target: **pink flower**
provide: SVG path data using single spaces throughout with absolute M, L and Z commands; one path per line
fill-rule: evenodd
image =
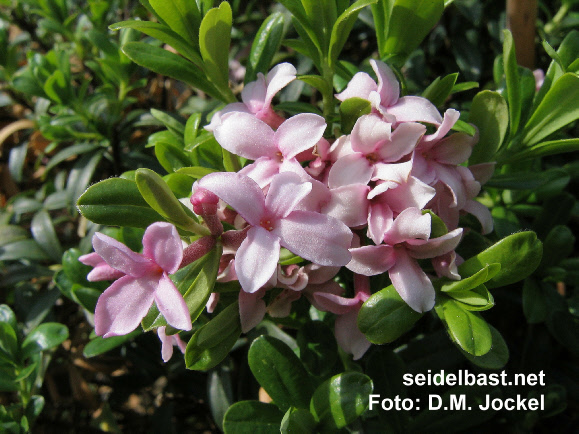
M 182 261 L 183 253 L 181 240 L 175 227 L 169 223 L 159 222 L 149 226 L 143 237 L 143 254 L 136 253 L 120 242 L 101 233 L 96 233 L 93 238 L 93 246 L 96 252 L 108 266 L 124 275 L 113 283 L 99 298 L 95 312 L 95 331 L 97 335 L 105 337 L 124 335 L 134 330 L 139 325 L 154 301 L 169 324 L 178 329 L 191 330 L 191 319 L 186 303 L 168 275 L 177 271 Z
M 178 334 L 170 335 L 166 335 L 166 327 L 160 327 L 157 329 L 157 333 L 162 345 L 161 353 L 163 361 L 166 362 L 170 360 L 173 354 L 173 347 L 177 346 L 184 355 L 185 353 L 186 345 L 181 339 Z
M 209 125 L 205 128 L 210 131 L 214 131 L 221 123 L 223 115 L 233 112 L 241 112 L 251 114 L 271 127 L 275 129 L 282 123 L 284 119 L 275 113 L 271 105 L 272 100 L 275 95 L 292 81 L 295 80 L 297 71 L 294 66 L 288 63 L 283 63 L 274 67 L 265 78 L 262 73 L 258 73 L 258 77 L 256 81 L 247 84 L 242 91 L 242 103 L 235 103 L 229 104 L 222 110 L 214 114 Z
M 434 105 L 426 98 L 415 96 L 400 97 L 400 85 L 393 72 L 385 63 L 371 59 L 370 63 L 378 78 L 378 85 L 367 73 L 361 72 L 356 73 L 345 90 L 335 97 L 342 101 L 354 97 L 366 99 L 370 101 L 374 110 L 380 113 L 386 121 L 394 123 L 401 122 L 424 122 L 439 125 L 442 121 L 440 114 Z
M 247 232 L 247 236 L 238 249 L 235 256 L 235 272 L 244 291 L 254 293 L 267 283 L 277 269 L 280 245 L 302 257 L 320 265 L 341 266 L 349 262 L 350 256 L 348 249 L 353 234 L 343 223 L 331 217 L 310 211 L 295 210 L 299 202 L 309 194 L 312 188 L 312 183 L 301 181 L 298 175 L 288 172 L 277 175 L 273 178 L 266 197 L 255 181 L 239 173 L 214 173 L 206 176 L 198 182 L 200 186 L 214 193 L 236 210 L 247 222 L 251 227 Z

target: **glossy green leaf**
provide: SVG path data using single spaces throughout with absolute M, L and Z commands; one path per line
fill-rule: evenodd
M 494 305 L 494 299 L 492 295 L 485 286 L 484 283 L 471 290 L 451 292 L 446 294 L 459 303 L 459 305 L 462 309 L 470 311 L 481 311 L 491 309 Z
M 337 375 L 329 379 L 317 388 L 311 400 L 310 407 L 310 411 L 314 416 L 326 430 L 333 430 L 342 428 L 351 423 L 365 412 L 369 402 L 368 398 L 373 390 L 373 384 L 371 379 L 366 375 L 356 372 L 346 372 Z
M 492 338 L 489 326 L 483 318 L 476 312 L 472 312 L 465 309 L 456 301 L 445 297 L 438 302 L 435 308 L 440 319 L 444 321 L 451 339 L 462 349 L 468 353 L 477 356 L 481 356 L 487 353 L 490 349 L 492 345 Z
M 233 381 L 234 365 L 232 361 L 226 358 L 225 361 L 217 366 L 208 373 L 207 387 L 208 403 L 210 407 L 212 419 L 217 425 L 222 432 L 223 430 L 223 422 L 224 416 L 229 407 L 235 402 L 235 397 L 233 391 Z
M 214 286 L 218 272 L 222 249 L 219 247 L 213 249 L 209 253 L 193 263 L 183 268 L 173 275 L 172 279 L 180 293 L 182 294 L 186 303 L 193 323 L 197 319 L 205 307 Z M 153 305 L 141 323 L 145 332 L 154 328 L 167 325 L 167 322 L 160 312 L 157 306 Z
M 531 277 L 524 280 L 522 298 L 523 312 L 528 323 L 531 324 L 537 324 L 545 321 L 549 314 L 549 306 L 547 302 L 547 297 L 543 290 L 542 285 Z
M 201 117 L 202 117 L 201 113 L 194 113 L 188 118 L 185 126 L 184 137 L 185 146 L 188 147 L 193 144 L 194 141 L 197 137 L 199 133 L 199 129 L 201 122 Z
M 371 113 L 371 105 L 369 101 L 361 98 L 353 97 L 355 98 L 350 98 L 342 102 L 339 109 L 340 110 L 342 133 L 349 134 L 357 121 L 362 116 Z
M 17 383 L 24 380 L 32 374 L 37 368 L 37 363 L 32 363 L 21 370 L 17 376 L 14 380 Z
M 515 47 L 512 35 L 509 30 L 504 30 L 503 55 L 504 69 L 506 80 L 507 99 L 508 103 L 509 116 L 510 136 L 513 137 L 518 130 L 520 121 L 522 105 L 521 84 L 515 53 Z
M 525 172 L 519 172 L 499 174 L 495 175 L 488 181 L 486 185 L 494 188 L 514 190 L 536 190 L 550 183 L 566 179 L 568 183 L 569 175 L 565 170 L 556 168 L 540 172 L 541 173 Z
M 561 225 L 557 225 L 551 229 L 544 240 L 543 247 L 544 252 L 541 264 L 541 268 L 544 269 L 551 266 L 556 266 L 565 258 L 572 255 L 576 239 L 571 229 L 567 226 Z
M 109 28 L 112 30 L 119 30 L 125 28 L 129 28 L 137 30 L 157 39 L 170 46 L 193 62 L 200 68 L 202 64 L 202 60 L 200 55 L 193 46 L 187 42 L 178 34 L 166 26 L 157 22 L 132 20 L 130 21 L 124 21 L 113 24 Z
M 229 69 L 228 62 L 232 22 L 232 12 L 228 2 L 222 2 L 218 8 L 213 8 L 206 14 L 201 23 L 199 31 L 199 41 L 201 54 L 204 61 L 206 74 L 209 78 L 223 94 L 228 98 L 228 102 L 234 102 L 236 99 L 231 92 L 229 88 Z
M 184 82 L 200 90 L 217 99 L 222 99 L 221 93 L 208 81 L 205 75 L 195 66 L 190 62 L 183 58 L 173 53 L 153 45 L 142 42 L 129 42 L 123 46 L 122 50 L 130 59 L 139 65 L 147 68 L 159 74 L 168 76 Z
M 289 408 L 283 418 L 279 429 L 282 434 L 308 434 L 315 432 L 316 422 L 312 414 L 308 410 Z
M 201 15 L 196 1 L 178 0 L 148 0 L 150 5 L 156 13 L 175 33 L 194 46 L 198 46 L 198 40 L 197 31 L 199 28 L 201 20 Z
M 377 2 L 377 0 L 358 0 L 345 10 L 337 19 L 334 23 L 327 23 L 331 26 L 331 32 L 329 50 L 329 59 L 330 65 L 333 65 L 337 60 L 351 31 L 360 11 L 365 7 L 373 4 Z M 329 8 L 323 8 L 327 10 Z
M 332 331 L 327 325 L 320 321 L 312 321 L 304 324 L 300 329 L 297 336 L 297 343 L 299 347 L 299 352 L 300 358 L 308 371 L 313 375 L 317 377 L 326 377 L 331 373 L 338 358 L 338 349 L 334 335 Z
M 36 353 L 52 348 L 59 345 L 67 339 L 69 335 L 67 327 L 63 324 L 57 323 L 43 323 L 30 332 L 23 341 L 21 352 L 22 359 L 25 359 Z
M 399 295 L 394 286 L 391 285 L 372 295 L 361 307 L 358 317 L 358 326 L 360 330 L 370 342 L 377 344 L 382 344 L 392 342 L 397 339 L 412 328 L 417 321 L 421 318 L 423 314 L 416 312 L 406 304 Z
M 185 167 L 187 168 L 182 168 L 178 170 L 177 169 L 177 173 L 186 175 L 196 179 L 199 179 L 211 173 L 213 173 L 217 171 L 217 170 L 209 168 L 203 167 Z
M 241 401 L 232 405 L 225 414 L 223 424 L 225 434 L 278 434 L 280 431 L 280 425 L 284 415 L 275 405 L 263 403 L 258 401 Z
M 31 397 L 31 398 L 25 410 L 25 414 L 29 421 L 33 422 L 41 413 L 45 403 L 44 397 L 40 395 L 35 395 Z
M 167 129 L 173 133 L 176 137 L 181 138 L 185 135 L 185 126 L 179 118 L 178 116 L 159 110 L 152 108 L 151 111 L 151 115 L 156 119 L 162 123 Z
M 422 94 L 422 96 L 432 102 L 435 106 L 439 107 L 443 105 L 446 100 L 451 93 L 458 77 L 458 73 L 454 73 L 446 76 L 442 78 L 438 77 L 426 88 Z
M 34 238 L 43 250 L 56 262 L 60 262 L 63 252 L 62 248 L 52 222 L 50 215 L 45 210 L 41 210 L 34 215 L 31 224 L 31 231 Z
M 511 209 L 501 206 L 497 206 L 492 208 L 491 213 L 494 224 L 494 231 L 498 236 L 502 238 L 507 236 L 518 231 L 522 226 L 517 216 Z
M 155 143 L 155 155 L 163 168 L 169 173 L 173 173 L 180 169 L 190 166 L 191 162 L 187 155 L 182 151 L 176 147 L 167 143 L 161 142 Z
M 386 57 L 385 45 L 388 32 L 390 19 L 395 0 L 378 0 L 377 2 L 371 5 L 371 7 L 378 46 L 378 51 L 381 58 Z
M 292 350 L 284 342 L 269 336 L 261 336 L 254 340 L 249 350 L 248 357 L 249 366 L 253 374 L 259 383 L 282 411 L 286 411 L 291 407 L 308 408 L 311 396 L 313 392 L 312 384 L 308 379 L 308 374 L 304 366 Z
M 267 74 L 275 56 L 280 47 L 284 32 L 284 16 L 279 12 L 275 12 L 265 19 L 259 29 L 253 41 L 249 56 L 245 78 L 245 84 L 257 79 L 257 73 Z
M 298 80 L 302 81 L 318 90 L 323 94 L 331 91 L 330 86 L 321 76 L 317 75 L 298 75 Z
M 496 330 L 493 326 L 489 324 L 489 328 L 491 332 L 492 345 L 490 350 L 485 354 L 481 356 L 474 356 L 459 348 L 464 356 L 472 363 L 477 366 L 486 369 L 502 369 L 507 363 L 509 359 L 509 349 L 504 339 L 498 330 Z
M 484 284 L 489 288 L 494 288 L 507 285 L 523 279 L 532 273 L 538 266 L 541 260 L 542 254 L 542 244 L 538 239 L 534 232 L 527 231 L 513 234 L 501 240 L 482 252 L 466 261 L 458 267 L 459 274 L 464 278 L 471 276 L 488 265 L 498 263 L 501 265 L 500 271 L 491 279 Z
M 4 323 L 10 326 L 15 330 L 17 329 L 17 322 L 16 317 L 14 313 L 10 307 L 6 304 L 1 304 L 0 307 L 0 323 Z
M 99 336 L 96 337 L 86 344 L 83 350 L 84 357 L 89 358 L 94 357 L 107 352 L 117 347 L 139 335 L 143 332 L 139 329 L 137 329 L 132 332 L 126 335 L 103 338 Z
M 201 235 L 209 235 L 208 229 L 200 225 L 193 219 L 192 215 L 188 215 L 184 207 L 174 195 L 170 189 L 160 176 L 153 171 L 148 169 L 143 168 L 137 170 L 135 178 L 139 191 L 148 204 L 168 221 L 185 230 L 188 230 Z
M 186 348 L 185 359 L 186 365 L 188 369 L 197 370 L 206 370 L 215 366 L 225 358 L 241 334 L 241 326 L 239 316 L 239 307 L 237 302 L 231 304 L 199 329 L 191 338 Z
M 17 340 L 16 330 L 8 323 L 0 322 L 0 353 L 3 353 L 10 360 L 14 359 L 16 355 L 18 346 Z M 3 354 L 0 354 L 1 358 Z
M 149 206 L 142 196 L 135 182 L 119 178 L 112 178 L 100 182 L 90 187 L 82 194 L 77 203 L 80 213 L 88 219 L 98 224 L 137 227 L 145 228 L 157 221 L 164 221 L 163 217 Z
M 193 178 L 181 173 L 172 173 L 163 177 L 164 180 L 175 195 L 180 198 L 187 198 L 191 195 L 193 182 L 194 182 Z
M 438 21 L 442 15 L 444 8 L 444 4 L 443 0 L 397 0 L 394 3 L 389 21 L 388 34 L 381 57 L 386 58 L 391 62 L 398 66 L 402 66 L 407 58 L 418 46 Z
M 509 123 L 509 114 L 507 104 L 505 100 L 499 93 L 486 90 L 477 94 L 473 100 L 469 117 L 469 121 L 477 126 L 479 134 L 479 141 L 474 147 L 471 155 L 469 159 L 469 164 L 476 164 L 493 161 L 494 157 L 504 140 Z
M 442 279 L 441 281 L 435 282 L 435 287 L 440 287 L 440 290 L 444 292 L 454 292 L 467 291 L 473 289 L 486 282 L 496 275 L 501 270 L 501 265 L 497 263 L 489 264 L 471 276 L 462 279 L 457 281 L 453 281 L 449 279 Z
M 104 150 L 95 151 L 97 152 L 84 154 L 78 161 L 76 161 L 72 169 L 69 173 L 66 190 L 71 199 L 71 203 L 75 203 L 81 195 L 88 187 L 96 169 L 104 153 Z
M 43 249 L 38 244 L 35 240 L 29 239 L 20 240 L 1 246 L 0 247 L 0 261 L 9 261 L 27 259 L 39 261 L 45 261 L 51 259 Z
M 49 162 L 46 166 L 46 171 L 50 170 L 60 163 L 66 160 L 71 157 L 83 154 L 89 152 L 93 151 L 99 148 L 99 145 L 94 143 L 81 143 L 72 146 L 68 146 L 60 151 L 51 158 Z
M 532 227 L 539 238 L 544 239 L 551 230 L 558 225 L 563 225 L 568 223 L 568 221 L 572 214 L 577 202 L 573 195 L 565 192 L 559 194 L 549 195 L 548 199 L 545 200 L 540 211 L 534 219 Z
M 534 159 L 552 155 L 579 151 L 579 139 L 563 139 L 561 140 L 556 140 L 538 143 L 518 152 L 502 161 L 512 163 L 510 162 L 520 161 L 528 159 Z
M 523 142 L 526 146 L 534 145 L 549 135 L 579 118 L 579 78 L 578 74 L 568 73 L 558 79 L 551 87 L 525 126 Z
M 94 313 L 98 299 L 102 293 L 102 292 L 96 289 L 79 285 L 78 284 L 74 284 L 71 289 L 71 292 L 76 302 L 84 308 L 90 313 Z

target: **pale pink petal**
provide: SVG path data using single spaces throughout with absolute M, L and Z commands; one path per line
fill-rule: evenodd
M 345 352 L 353 355 L 353 360 L 359 360 L 366 352 L 370 348 L 371 344 L 365 336 L 359 329 L 357 325 L 357 318 L 359 309 L 353 309 L 353 310 L 336 318 L 334 330 L 335 330 L 335 336 L 338 344 Z
M 304 267 L 304 271 L 308 274 L 308 284 L 321 284 L 326 282 L 336 276 L 340 269 L 340 267 L 335 267 L 321 266 L 317 264 L 309 264 Z
M 378 201 L 374 201 L 370 203 L 368 217 L 368 237 L 377 245 L 381 243 L 384 237 L 384 235 L 393 222 L 393 212 L 386 202 Z
M 265 199 L 265 205 L 268 217 L 280 218 L 284 218 L 291 213 L 299 202 L 308 195 L 312 188 L 312 184 L 308 182 L 302 182 L 299 176 L 290 172 L 285 172 L 275 176 L 272 181 Z
M 274 140 L 278 148 L 282 153 L 285 158 L 292 158 L 301 152 L 314 147 L 322 137 L 326 127 L 325 119 L 319 115 L 308 113 L 301 113 L 290 118 L 281 124 L 275 133 Z
M 482 228 L 482 233 L 487 234 L 492 233 L 494 224 L 492 216 L 490 211 L 487 207 L 480 203 L 474 200 L 468 200 L 462 209 L 464 211 L 475 216 L 481 224 Z
M 347 264 L 351 258 L 348 248 L 351 244 L 352 234 L 349 228 L 337 219 L 317 213 L 305 211 L 295 211 L 283 219 L 278 221 L 273 233 L 281 239 L 281 245 L 297 255 L 320 265 L 333 266 L 341 266 Z
M 185 354 L 186 348 L 186 343 L 180 338 L 179 334 L 174 334 L 173 336 L 172 334 L 173 340 L 173 345 L 175 345 L 178 347 L 182 354 Z
M 124 273 L 115 269 L 111 267 L 95 252 L 89 254 L 83 255 L 78 258 L 81 263 L 94 267 L 87 275 L 87 280 L 91 282 L 106 280 L 115 280 L 125 275 Z
M 263 291 L 251 294 L 244 291 L 239 291 L 239 309 L 242 332 L 247 333 L 261 322 L 266 312 L 266 305 L 262 298 L 265 292 Z
M 266 101 L 266 81 L 264 76 L 262 73 L 258 73 L 255 81 L 246 84 L 243 89 L 241 95 L 243 103 L 247 106 L 251 113 L 256 113 L 261 110 L 265 106 L 270 106 L 271 98 L 269 102 Z
M 152 224 L 147 228 L 143 237 L 143 255 L 152 260 L 165 271 L 170 274 L 174 273 L 178 270 L 183 258 L 183 253 L 182 242 L 175 226 L 169 223 L 163 222 L 157 222 Z
M 289 63 L 285 62 L 277 65 L 268 72 L 266 80 L 267 86 L 267 90 L 264 102 L 264 106 L 269 106 L 275 94 L 285 87 L 296 78 L 297 71 L 295 67 Z
M 430 237 L 431 227 L 431 217 L 428 213 L 423 215 L 420 209 L 416 208 L 408 208 L 400 213 L 388 230 L 384 238 L 384 242 L 392 246 L 405 241 L 417 239 L 420 240 L 426 240 Z
M 454 109 L 447 109 L 444 114 L 443 121 L 439 126 L 436 132 L 432 134 L 424 136 L 419 146 L 420 149 L 429 149 L 432 145 L 440 140 L 449 132 L 460 117 L 460 112 Z
M 430 310 L 434 307 L 435 299 L 435 292 L 431 281 L 418 264 L 415 259 L 409 256 L 404 249 L 396 249 L 396 263 L 389 271 L 390 278 L 395 288 L 403 300 L 414 310 L 418 312 L 425 312 Z
M 383 273 L 391 268 L 394 264 L 395 259 L 394 254 L 394 249 L 392 246 L 384 245 L 380 245 L 376 246 L 366 246 L 350 249 L 352 256 L 352 260 L 345 266 L 355 273 L 367 276 L 371 276 Z
M 345 90 L 339 94 L 335 95 L 338 100 L 343 101 L 350 98 L 356 97 L 360 98 L 367 99 L 370 93 L 377 90 L 377 84 L 367 73 L 361 72 L 356 73 L 348 84 Z
M 346 298 L 330 293 L 318 292 L 313 294 L 313 296 L 316 300 L 319 306 L 321 306 L 323 311 L 331 312 L 338 315 L 342 315 L 348 313 L 358 305 L 361 303 L 357 298 Z
M 222 121 L 222 116 L 228 113 L 235 112 L 251 113 L 248 108 L 244 103 L 237 102 L 229 104 L 219 111 L 214 113 L 211 119 L 211 123 L 203 128 L 208 131 L 214 132 L 217 127 L 221 125 Z
M 416 96 L 406 96 L 399 99 L 397 103 L 388 107 L 387 112 L 396 117 L 397 122 L 423 122 L 438 125 L 442 123 L 442 117 L 437 109 L 430 101 L 425 98 Z
M 465 133 L 455 133 L 438 142 L 429 152 L 429 157 L 441 163 L 453 165 L 457 165 L 466 161 L 470 157 L 475 142 L 472 137 Z
M 430 238 L 426 243 L 421 243 L 418 245 L 407 244 L 407 248 L 408 254 L 413 257 L 419 259 L 424 259 L 431 258 L 445 254 L 455 249 L 461 240 L 463 230 L 462 228 L 458 228 L 442 236 L 434 238 Z
M 408 181 L 400 184 L 395 188 L 387 190 L 378 197 L 381 202 L 385 202 L 395 213 L 399 213 L 408 208 L 415 208 L 422 209 L 434 198 L 436 191 L 433 187 L 429 186 L 413 176 L 411 176 Z
M 438 277 L 446 277 L 453 280 L 460 280 L 461 278 L 458 272 L 457 265 L 457 256 L 455 251 L 451 251 L 443 255 L 433 258 L 432 261 L 433 267 Z
M 220 293 L 212 292 L 206 304 L 206 307 L 207 313 L 213 313 L 215 309 L 216 308 L 220 298 Z
M 359 226 L 365 224 L 368 216 L 368 201 L 366 197 L 370 188 L 364 184 L 353 184 L 336 188 L 331 190 L 331 198 L 322 209 L 323 213 L 338 219 L 348 226 L 353 227 Z
M 159 282 L 154 294 L 157 306 L 167 321 L 167 323 L 175 328 L 182 330 L 191 330 L 191 320 L 189 310 L 182 296 L 166 273 L 163 273 L 159 280 Z
M 166 327 L 160 327 L 157 329 L 157 333 L 162 345 L 161 353 L 163 361 L 166 363 L 170 360 L 173 354 L 173 341 L 172 336 L 167 336 L 165 332 Z
M 362 154 L 357 153 L 342 157 L 334 163 L 330 170 L 328 180 L 328 185 L 331 189 L 353 184 L 367 184 L 371 179 L 373 171 L 373 167 Z
M 239 248 L 235 257 L 235 270 L 239 281 L 244 291 L 250 293 L 254 293 L 267 283 L 271 277 L 276 271 L 277 264 L 279 257 L 280 240 L 276 235 L 261 227 L 257 226 L 252 228 L 248 231 L 247 236 Z
M 267 307 L 267 311 L 271 317 L 278 318 L 283 318 L 289 316 L 291 312 L 291 307 L 293 302 L 297 300 L 301 297 L 301 292 L 288 289 L 284 289 Z
M 318 310 L 323 311 L 323 307 L 318 303 L 315 297 L 315 294 L 322 293 L 327 293 L 331 294 L 340 295 L 344 293 L 344 289 L 336 282 L 331 280 L 321 284 L 310 284 L 304 289 L 303 293 L 311 304 Z
M 449 190 L 452 195 L 452 202 L 449 207 L 457 207 L 459 210 L 463 207 L 468 197 L 463 184 L 461 175 L 456 167 L 438 164 L 434 166 L 438 180 L 444 184 Z
M 391 136 L 391 141 L 385 143 L 378 151 L 379 154 L 382 160 L 388 162 L 396 162 L 404 156 L 409 154 L 414 150 L 416 145 L 426 130 L 426 126 L 413 122 L 406 122 L 398 125 Z
M 94 234 L 92 241 L 95 251 L 109 266 L 129 276 L 138 277 L 142 276 L 148 272 L 154 265 L 152 261 L 139 254 L 132 251 L 127 246 L 111 237 L 98 232 Z
M 273 159 L 278 149 L 274 142 L 274 132 L 271 127 L 251 114 L 238 112 L 234 112 L 222 116 L 222 124 L 215 129 L 214 134 L 217 141 L 223 148 L 237 155 L 250 159 L 255 160 L 263 156 L 267 156 Z
M 265 198 L 261 189 L 255 181 L 246 176 L 231 172 L 226 173 L 222 172 L 207 175 L 199 181 L 199 186 L 211 191 L 237 211 L 247 222 L 253 225 L 259 225 L 265 209 Z
M 394 73 L 388 65 L 383 62 L 372 59 L 371 58 L 370 63 L 376 74 L 378 79 L 378 90 L 381 100 L 381 105 L 388 107 L 396 103 L 398 100 L 400 92 L 400 85 Z
M 370 114 L 359 117 L 353 129 L 350 137 L 352 150 L 362 153 L 366 155 L 374 152 L 385 143 L 389 143 L 391 139 L 391 130 L 392 124 L 384 121 L 381 117 L 375 114 Z
M 125 335 L 136 329 L 150 308 L 154 300 L 154 290 L 158 283 L 158 276 L 135 278 L 131 276 L 124 276 L 117 280 L 108 288 L 103 293 L 99 298 L 96 306 L 94 319 L 95 323 L 95 333 L 99 336 L 107 337 Z
M 482 185 L 483 185 L 490 180 L 494 172 L 495 167 L 497 162 L 491 162 L 489 163 L 483 163 L 472 165 L 468 167 L 471 172 L 476 180 Z
M 268 157 L 260 157 L 253 163 L 242 168 L 238 173 L 238 174 L 247 176 L 256 182 L 260 188 L 264 188 L 270 184 L 274 176 L 280 172 L 281 164 L 277 158 L 273 159 Z
M 375 164 L 372 180 L 375 181 L 381 180 L 386 181 L 394 181 L 386 184 L 378 184 L 367 197 L 370 199 L 390 188 L 395 188 L 396 185 L 407 181 L 413 169 L 413 160 L 410 160 L 402 163 L 379 163 Z

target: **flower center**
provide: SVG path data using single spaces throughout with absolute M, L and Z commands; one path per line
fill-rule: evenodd
M 260 226 L 265 229 L 269 231 L 272 231 L 274 228 L 271 220 L 266 218 L 267 219 L 262 219 L 260 222 Z
M 381 160 L 380 159 L 376 153 L 369 153 L 371 154 L 367 154 L 365 157 L 370 164 L 374 164 Z

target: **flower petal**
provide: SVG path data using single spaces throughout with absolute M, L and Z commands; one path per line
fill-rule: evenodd
M 323 311 L 331 312 L 338 315 L 342 315 L 348 313 L 358 305 L 361 304 L 359 299 L 355 298 L 350 298 L 342 297 L 338 295 L 330 293 L 322 292 L 317 292 L 313 294 L 319 306 L 321 306 Z
M 418 312 L 425 312 L 430 310 L 434 307 L 435 299 L 435 292 L 432 283 L 428 277 L 420 267 L 417 262 L 406 253 L 405 249 L 397 249 L 395 253 L 396 259 L 396 263 L 389 271 L 390 278 L 395 288 L 403 300 L 414 310 Z
M 396 103 L 398 100 L 400 92 L 400 85 L 394 73 L 388 65 L 383 62 L 372 59 L 370 63 L 376 74 L 378 79 L 378 91 L 380 95 L 381 103 L 384 107 L 388 107 Z
M 366 197 L 370 188 L 364 184 L 353 184 L 336 188 L 331 190 L 331 197 L 329 201 L 323 208 L 323 213 L 338 219 L 348 226 L 353 227 L 359 226 L 365 224 L 368 216 L 368 201 Z
M 166 273 L 163 273 L 159 280 L 158 285 L 155 291 L 155 301 L 159 309 L 169 324 L 175 328 L 182 330 L 191 330 L 192 325 L 189 310 L 181 294 Z
M 259 225 L 262 216 L 265 210 L 265 198 L 261 189 L 257 183 L 248 177 L 237 173 L 229 172 L 220 172 L 210 174 L 201 179 L 198 185 L 212 192 L 233 208 L 249 223 L 253 225 Z
M 268 216 L 278 218 L 283 218 L 293 211 L 297 204 L 308 195 L 312 188 L 312 184 L 308 182 L 302 182 L 300 178 L 297 174 L 290 172 L 286 172 L 278 174 L 274 177 L 270 185 L 265 201 L 266 212 Z
M 393 266 L 395 261 L 394 254 L 394 249 L 392 246 L 384 245 L 380 245 L 376 246 L 366 246 L 350 249 L 352 256 L 352 260 L 345 266 L 355 273 L 367 276 L 371 276 L 383 273 L 388 270 Z
M 92 241 L 95 251 L 109 266 L 127 275 L 138 277 L 142 276 L 150 270 L 153 265 L 151 261 L 143 256 L 130 250 L 127 246 L 113 238 L 98 232 L 94 234 Z
M 166 327 L 160 327 L 156 330 L 162 346 L 161 351 L 162 358 L 165 363 L 169 361 L 173 354 L 173 343 L 172 336 L 167 336 L 165 332 Z
M 386 162 L 395 162 L 399 160 L 403 157 L 409 154 L 414 150 L 416 145 L 426 130 L 426 126 L 413 122 L 406 122 L 398 125 L 392 134 L 389 142 L 385 142 L 383 146 L 378 151 L 382 160 Z
M 419 259 L 427 259 L 442 255 L 454 250 L 461 240 L 463 230 L 462 228 L 458 228 L 442 236 L 434 238 L 430 238 L 426 243 L 422 243 L 418 245 L 407 245 L 408 254 L 413 257 Z
M 258 73 L 256 80 L 245 85 L 242 91 L 241 95 L 243 103 L 247 106 L 250 112 L 254 114 L 261 110 L 264 106 L 268 106 L 271 100 L 266 104 L 266 81 L 264 76 L 262 73 Z
M 353 184 L 368 184 L 372 176 L 373 171 L 373 167 L 363 155 L 358 153 L 342 157 L 334 163 L 330 170 L 328 180 L 328 185 L 331 189 Z
M 154 300 L 154 292 L 155 288 L 158 283 L 158 277 L 147 277 L 135 278 L 131 276 L 125 276 L 115 281 L 109 288 L 108 287 L 98 299 L 95 311 L 95 333 L 99 336 L 107 337 L 124 335 L 130 333 L 138 327 L 142 319 L 147 313 Z
M 481 224 L 482 228 L 482 234 L 488 234 L 492 232 L 494 223 L 490 210 L 482 204 L 474 200 L 468 200 L 462 209 L 464 211 L 476 217 Z
M 277 65 L 269 71 L 266 78 L 267 90 L 264 105 L 270 106 L 274 95 L 276 94 L 296 78 L 297 70 L 292 64 L 286 62 Z
M 385 233 L 392 224 L 394 219 L 392 209 L 388 206 L 387 202 L 379 201 L 374 201 L 370 203 L 368 217 L 368 236 L 377 246 L 383 241 Z
M 326 127 L 325 119 L 319 115 L 308 113 L 301 113 L 290 118 L 283 122 L 276 131 L 274 140 L 277 147 L 282 153 L 284 158 L 293 158 L 298 154 L 310 148 L 313 148 L 322 137 Z
M 276 272 L 279 256 L 280 240 L 276 235 L 259 226 L 251 228 L 238 250 L 235 257 L 235 270 L 239 281 L 244 291 L 250 293 L 254 293 L 267 283 L 272 276 Z
M 351 258 L 348 248 L 351 244 L 352 234 L 348 227 L 338 220 L 329 216 L 307 211 L 294 211 L 285 218 L 278 221 L 273 233 L 281 238 L 281 245 L 301 257 L 320 265 L 333 266 L 341 266 L 347 264 Z
M 392 246 L 399 243 L 409 240 L 426 240 L 430 237 L 431 227 L 431 217 L 428 213 L 423 215 L 420 209 L 416 208 L 408 208 L 400 213 L 388 230 L 384 238 L 384 242 Z
M 366 73 L 362 72 L 357 72 L 353 77 L 348 84 L 345 90 L 340 93 L 335 95 L 338 100 L 343 101 L 350 98 L 356 97 L 366 99 L 368 99 L 370 92 L 377 90 L 377 85 L 375 81 Z
M 221 146 L 227 150 L 237 155 L 250 159 L 255 160 L 260 157 L 265 156 L 273 158 L 278 150 L 274 142 L 274 131 L 264 122 L 256 118 L 254 115 L 240 112 L 234 112 L 222 116 L 221 125 L 215 128 L 214 133 L 216 139 Z
M 390 114 L 395 116 L 397 122 L 423 122 L 438 125 L 442 124 L 442 117 L 437 109 L 430 101 L 425 98 L 416 96 L 406 96 L 399 99 L 397 103 L 388 107 L 387 112 Z
M 143 237 L 143 253 L 147 258 L 151 259 L 165 271 L 170 274 L 174 273 L 178 270 L 183 258 L 183 251 L 182 242 L 178 233 L 174 225 L 164 222 L 157 222 L 152 224 L 147 228 Z
M 371 343 L 359 329 L 357 325 L 358 308 L 336 318 L 334 330 L 337 343 L 345 352 L 353 355 L 353 360 L 359 360 L 371 346 Z
M 385 143 L 388 143 L 391 139 L 392 124 L 384 121 L 381 117 L 375 114 L 371 114 L 362 116 L 358 119 L 353 129 L 350 137 L 352 150 L 362 153 L 366 155 L 374 152 Z
M 248 293 L 244 291 L 239 291 L 239 307 L 241 327 L 243 333 L 247 333 L 261 322 L 266 312 L 266 305 L 262 298 L 264 294 L 264 290 L 257 293 Z
M 260 157 L 253 163 L 246 166 L 239 171 L 238 174 L 247 176 L 256 182 L 260 188 L 264 188 L 270 184 L 274 176 L 280 172 L 281 166 L 279 160 L 266 157 Z

